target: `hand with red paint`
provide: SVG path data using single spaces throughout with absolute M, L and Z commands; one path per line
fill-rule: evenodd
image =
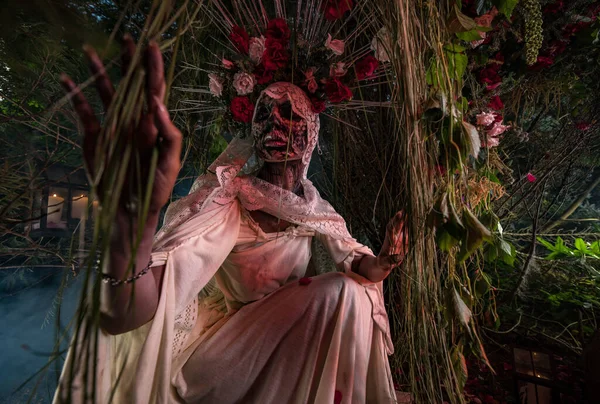
M 130 133 L 132 137 L 133 152 L 131 156 L 140 156 L 139 165 L 143 180 L 147 179 L 153 150 L 159 142 L 160 148 L 154 183 L 150 203 L 150 214 L 157 214 L 168 201 L 180 168 L 180 156 L 182 144 L 182 137 L 180 132 L 171 121 L 163 101 L 166 89 L 163 59 L 159 47 L 155 42 L 150 42 L 144 53 L 144 60 L 146 69 L 147 109 L 136 128 L 125 128 L 125 133 Z M 74 107 L 83 125 L 84 130 L 83 147 L 83 154 L 87 166 L 93 177 L 96 161 L 96 151 L 101 129 L 100 121 L 78 86 L 68 76 L 62 75 L 61 81 L 65 89 L 71 95 Z M 107 113 L 114 97 L 115 92 L 114 87 L 107 74 L 105 67 L 94 49 L 86 45 L 84 49 L 97 90 L 103 104 L 105 113 Z M 126 35 L 123 40 L 122 65 L 122 75 L 126 74 L 137 48 L 131 36 Z M 140 181 L 132 174 L 125 185 L 124 189 L 138 189 L 139 184 L 144 190 L 145 184 L 130 183 Z M 128 214 L 133 214 L 139 207 L 129 201 L 122 201 L 121 206 Z M 103 182 L 100 178 L 98 192 L 101 200 Z

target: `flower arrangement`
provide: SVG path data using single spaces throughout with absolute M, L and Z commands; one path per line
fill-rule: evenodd
M 363 51 L 359 58 L 348 54 L 344 38 L 334 38 L 330 33 L 322 43 L 312 44 L 299 33 L 293 34 L 285 18 L 275 18 L 268 21 L 264 30 L 260 31 L 255 28 L 251 33 L 243 27 L 235 25 L 231 28 L 228 38 L 235 51 L 232 55 L 222 59 L 219 67 L 209 74 L 209 93 L 223 104 L 227 112 L 226 118 L 239 125 L 247 125 L 252 121 L 254 106 L 262 90 L 272 83 L 282 81 L 291 82 L 303 89 L 312 101 L 312 105 L 314 113 L 321 113 L 329 107 L 349 101 L 353 98 L 352 87 L 362 81 L 376 78 L 381 64 L 390 60 L 387 51 L 389 47 L 385 42 L 388 38 L 383 30 L 373 39 L 368 55 Z M 329 0 L 324 2 L 320 10 L 326 20 L 331 21 L 342 18 L 346 12 L 351 11 L 354 5 L 353 0 Z

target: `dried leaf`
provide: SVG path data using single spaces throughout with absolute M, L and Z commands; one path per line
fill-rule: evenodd
M 454 346 L 451 351 L 451 357 L 452 363 L 460 388 L 463 389 L 465 385 L 468 378 L 468 370 L 465 357 L 462 352 L 462 346 Z
M 462 126 L 469 139 L 470 147 L 470 154 L 475 158 L 477 158 L 479 154 L 481 148 L 481 144 L 479 134 L 475 126 L 465 121 L 462 121 Z
M 463 212 L 463 218 L 466 229 L 466 234 L 462 241 L 461 250 L 456 258 L 460 261 L 464 261 L 476 250 L 481 246 L 484 240 L 492 240 L 492 233 L 484 226 L 481 223 L 469 209 L 465 209 Z
M 462 298 L 456 289 L 453 289 L 453 307 L 455 315 L 468 332 L 471 333 L 470 324 L 472 313 L 468 306 L 464 302 Z
M 471 18 L 462 13 L 460 9 L 456 3 L 450 12 L 450 15 L 448 19 L 447 28 L 449 32 L 453 34 L 459 32 L 465 32 L 473 30 L 477 28 L 477 23 Z

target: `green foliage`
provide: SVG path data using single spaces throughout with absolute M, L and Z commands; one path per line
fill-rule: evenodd
M 459 83 L 458 88 L 462 87 L 462 80 L 468 64 L 468 58 L 465 52 L 465 48 L 457 44 L 449 44 L 444 47 L 444 55 L 446 62 L 446 64 L 441 63 L 433 58 L 426 73 L 427 84 L 437 88 L 446 88 L 444 80 L 447 76 L 458 83 Z M 448 76 L 445 72 L 446 68 L 448 72 Z
M 499 11 L 503 14 L 508 18 L 510 18 L 514 9 L 518 3 L 520 1 L 518 0 L 493 0 L 493 3 Z
M 582 258 L 586 257 L 600 259 L 600 241 L 598 240 L 592 243 L 586 242 L 581 238 L 577 238 L 574 243 L 574 247 L 572 248 L 568 247 L 559 235 L 556 239 L 555 244 L 550 243 L 541 237 L 536 238 L 538 241 L 551 252 L 551 253 L 544 258 L 547 260 L 556 260 L 572 258 Z

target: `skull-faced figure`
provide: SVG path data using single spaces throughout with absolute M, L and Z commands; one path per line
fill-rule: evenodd
M 252 128 L 256 151 L 259 158 L 266 162 L 274 163 L 288 161 L 301 160 L 307 150 L 308 141 L 307 120 L 297 112 L 292 104 L 294 100 L 290 99 L 289 93 L 283 93 L 280 98 L 273 98 L 265 91 L 257 102 Z

